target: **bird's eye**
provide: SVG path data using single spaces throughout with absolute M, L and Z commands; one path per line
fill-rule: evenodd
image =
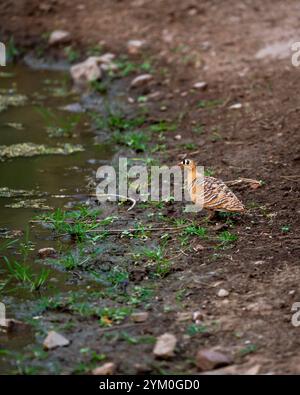
M 189 160 L 185 160 L 185 164 L 188 165 L 189 165 Z

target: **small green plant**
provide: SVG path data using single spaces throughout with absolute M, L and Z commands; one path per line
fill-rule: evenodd
M 37 110 L 42 116 L 46 124 L 46 130 L 49 136 L 53 138 L 53 137 L 57 138 L 62 137 L 72 137 L 74 132 L 74 128 L 76 127 L 79 122 L 81 118 L 81 114 L 72 114 L 66 117 L 59 116 L 55 114 L 51 110 L 44 108 L 37 108 Z
M 21 53 L 21 51 L 16 47 L 14 38 L 12 37 L 11 36 L 6 45 L 6 58 L 7 62 L 13 62 Z
M 58 263 L 63 266 L 66 270 L 72 270 L 80 268 L 82 268 L 85 263 L 89 260 L 89 257 L 84 257 L 84 258 L 77 254 L 69 252 L 65 256 L 60 259 L 59 259 Z
M 221 134 L 219 132 L 215 131 L 211 134 L 210 139 L 212 142 L 216 142 L 222 140 L 223 138 Z
M 284 233 L 288 233 L 290 230 L 290 226 L 289 225 L 285 225 L 281 227 L 281 231 Z
M 171 262 L 167 259 L 166 254 L 166 247 L 164 242 L 164 245 L 156 246 L 158 247 L 148 248 L 144 248 L 142 251 L 141 256 L 146 258 L 148 263 L 151 264 L 155 264 L 155 274 L 159 276 L 160 277 L 164 277 L 168 274 L 169 274 L 171 267 Z
M 105 307 L 99 311 L 99 317 L 100 315 L 99 322 L 100 326 L 111 326 L 113 323 L 118 324 L 120 323 L 127 317 L 131 314 L 132 310 L 130 307 Z
M 103 129 L 117 131 L 124 131 L 130 129 L 136 128 L 142 126 L 146 119 L 142 116 L 131 119 L 129 119 L 122 114 L 117 112 L 113 112 L 109 111 L 106 117 L 98 113 L 92 112 L 91 111 L 90 115 L 95 124 L 97 129 Z
M 212 168 L 206 168 L 204 171 L 204 175 L 208 177 L 214 176 L 215 172 Z
M 239 350 L 239 355 L 243 357 L 247 355 L 251 354 L 257 351 L 257 346 L 254 344 L 250 344 L 245 347 Z
M 64 52 L 66 57 L 68 61 L 68 62 L 73 63 L 79 59 L 80 58 L 80 54 L 78 50 L 74 49 L 72 46 L 68 46 L 64 48 Z
M 215 99 L 213 100 L 200 100 L 197 105 L 198 108 L 207 109 L 215 108 L 223 103 L 223 100 L 221 99 Z
M 201 238 L 206 238 L 207 236 L 207 229 L 203 227 L 201 227 L 197 225 L 191 224 L 193 225 L 188 226 L 185 228 L 183 233 L 187 235 L 196 236 L 197 236 Z
M 3 257 L 7 266 L 11 279 L 13 279 L 29 288 L 31 292 L 33 291 L 37 291 L 44 287 L 47 281 L 50 274 L 50 271 L 44 268 L 38 274 L 33 272 L 31 268 L 23 263 L 16 261 L 10 261 L 7 257 Z
M 196 150 L 197 148 L 197 144 L 193 143 L 187 143 L 183 145 L 183 148 L 187 150 Z
M 235 234 L 231 233 L 228 231 L 222 231 L 218 237 L 219 242 L 220 241 L 222 245 L 227 245 L 231 243 L 233 243 L 238 240 L 238 236 Z
M 97 45 L 94 45 L 88 48 L 87 53 L 88 56 L 100 56 L 102 54 L 103 50 L 102 46 L 99 44 L 95 44 Z
M 136 64 L 130 61 L 126 55 L 123 55 L 115 62 L 117 66 L 118 70 L 118 74 L 122 77 L 125 77 L 139 70 Z
M 204 130 L 204 126 L 202 125 L 198 125 L 193 127 L 192 128 L 192 132 L 195 133 L 199 134 L 203 134 Z
M 176 131 L 177 127 L 177 125 L 175 124 L 169 123 L 163 120 L 162 120 L 157 123 L 150 125 L 149 129 L 151 132 L 160 133 L 170 131 Z
M 98 227 L 100 225 L 96 220 L 101 211 L 96 209 L 90 209 L 84 206 L 70 211 L 64 211 L 59 208 L 51 213 L 42 215 L 36 218 L 44 222 L 50 224 L 57 233 L 64 234 L 69 234 L 72 238 L 76 240 L 81 241 L 85 240 L 88 236 L 88 232 Z
M 150 60 L 144 60 L 142 64 L 138 64 L 130 60 L 127 55 L 121 55 L 114 63 L 116 64 L 117 68 L 117 70 L 111 70 L 110 72 L 110 76 L 115 77 L 126 77 L 134 73 L 141 72 L 145 72 L 149 73 L 153 71 L 153 68 Z
M 187 327 L 187 334 L 191 335 L 189 336 L 194 336 L 198 334 L 201 334 L 208 333 L 208 330 L 206 326 L 204 325 L 194 324 L 192 324 Z
M 124 134 L 120 132 L 115 132 L 113 136 L 113 140 L 118 144 L 125 145 L 133 149 L 134 151 L 139 152 L 145 152 L 147 148 L 147 144 L 149 141 L 149 136 L 146 135 L 142 132 L 128 132 Z
M 108 86 L 106 82 L 102 81 L 94 80 L 92 82 L 91 80 L 90 86 L 94 91 L 99 93 L 102 94 L 106 94 L 108 90 Z

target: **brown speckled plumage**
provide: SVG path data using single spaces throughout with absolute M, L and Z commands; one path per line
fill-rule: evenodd
M 188 175 L 188 184 L 187 186 L 193 203 L 202 202 L 204 208 L 210 211 L 240 212 L 244 212 L 245 208 L 241 201 L 236 196 L 223 181 L 222 181 L 213 177 L 204 176 L 204 189 L 203 186 L 203 179 L 199 178 L 196 172 L 196 165 L 194 161 L 186 159 L 180 163 L 180 166 L 187 169 Z

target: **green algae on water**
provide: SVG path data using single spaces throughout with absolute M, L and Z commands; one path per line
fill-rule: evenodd
M 27 197 L 31 196 L 44 194 L 43 192 L 39 192 L 32 190 L 24 190 L 20 189 L 20 190 L 8 188 L 9 187 L 0 187 L 0 198 L 4 198 L 21 197 L 21 196 L 26 197 L 27 195 Z
M 4 111 L 5 110 L 10 106 L 12 106 L 16 107 L 24 105 L 27 101 L 27 97 L 25 95 L 19 94 L 0 94 L 0 112 Z
M 20 208 L 30 208 L 46 210 L 54 209 L 51 207 L 44 203 L 46 203 L 46 199 L 30 199 L 28 200 L 21 200 L 14 202 L 10 204 L 5 205 L 6 208 L 11 208 L 15 209 Z
M 85 150 L 81 145 L 76 145 L 67 143 L 61 146 L 55 147 L 48 147 L 44 145 L 40 145 L 32 143 L 19 143 L 21 144 L 16 144 L 8 146 L 0 146 L 0 159 L 2 160 L 20 157 L 29 157 L 41 155 L 49 155 L 54 154 L 67 155 Z

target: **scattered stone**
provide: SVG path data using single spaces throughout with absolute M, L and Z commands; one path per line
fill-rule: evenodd
M 164 359 L 167 359 L 173 356 L 177 341 L 176 337 L 173 334 L 169 333 L 165 333 L 157 338 L 157 339 L 153 352 L 156 357 Z
M 115 55 L 111 53 L 107 53 L 100 56 L 90 56 L 84 61 L 80 63 L 73 65 L 70 70 L 71 75 L 75 83 L 80 85 L 89 83 L 89 82 L 101 79 L 103 71 L 110 70 L 118 68 L 113 62 Z
M 194 89 L 203 90 L 205 90 L 207 87 L 207 83 L 205 81 L 202 81 L 195 83 L 193 86 Z
M 261 367 L 261 365 L 259 364 L 257 364 L 253 366 L 243 372 L 243 374 L 248 375 L 255 375 L 259 374 Z
M 193 248 L 195 252 L 203 251 L 204 250 L 204 246 L 200 244 L 198 244 L 194 247 Z
M 147 312 L 136 312 L 131 315 L 131 319 L 135 322 L 137 323 L 141 323 L 147 321 L 147 320 L 149 317 L 149 313 Z
M 178 134 L 174 136 L 174 139 L 178 141 L 182 139 L 182 136 L 179 134 Z
M 147 85 L 151 80 L 152 82 L 153 76 L 150 74 L 145 74 L 138 76 L 131 81 L 130 87 L 132 88 L 136 88 L 141 87 Z
M 177 315 L 177 321 L 180 322 L 188 321 L 192 320 L 192 316 L 193 316 L 191 312 L 178 312 Z
M 91 57 L 90 57 L 86 60 L 71 67 L 70 71 L 73 79 L 75 83 L 79 84 L 85 84 L 92 81 L 99 80 L 102 76 L 102 72 L 98 58 L 98 57 L 93 56 Z
M 152 92 L 147 95 L 147 99 L 151 100 L 155 100 L 157 101 L 161 99 L 162 99 L 162 92 L 160 91 L 155 91 L 153 92 Z
M 146 43 L 145 40 L 129 40 L 127 44 L 127 49 L 129 54 L 134 55 L 140 53 L 140 51 L 144 48 Z
M 202 350 L 199 350 L 196 356 L 196 365 L 200 371 L 207 371 L 227 366 L 233 363 L 232 358 L 220 352 L 216 351 L 212 349 L 206 349 Z
M 39 249 L 38 254 L 40 259 L 44 259 L 50 257 L 55 257 L 57 253 L 57 252 L 54 248 L 48 247 L 44 248 Z
M 116 367 L 115 363 L 111 362 L 107 362 L 101 366 L 94 369 L 93 368 L 92 374 L 95 375 L 112 375 L 115 373 Z
M 225 289 L 220 289 L 217 294 L 218 297 L 223 298 L 228 296 L 229 295 L 229 291 L 228 291 Z
M 8 333 L 14 333 L 28 331 L 28 330 L 30 326 L 28 324 L 18 320 L 14 319 L 5 319 L 3 323 L 3 320 L 0 320 L 0 327 L 4 329 Z
M 193 321 L 196 323 L 200 323 L 203 319 L 204 317 L 202 312 L 201 311 L 197 311 L 193 313 Z
M 49 45 L 55 45 L 68 42 L 70 41 L 71 37 L 70 33 L 66 31 L 62 30 L 56 30 L 51 33 L 48 41 Z
M 50 331 L 45 339 L 43 343 L 43 345 L 46 350 L 50 350 L 54 349 L 58 347 L 62 347 L 67 346 L 70 344 L 70 341 L 60 334 L 54 331 Z
M 262 260 L 257 260 L 259 261 L 255 261 L 254 264 L 255 265 L 262 265 L 266 263 L 266 261 Z
M 85 110 L 80 103 L 72 103 L 65 106 L 61 107 L 61 109 L 68 112 L 77 113 L 81 113 L 85 112 Z
M 272 305 L 268 304 L 264 299 L 261 298 L 256 301 L 247 305 L 246 308 L 247 311 L 249 311 L 263 315 L 271 314 L 273 310 L 273 309 Z
M 229 105 L 229 109 L 238 109 L 242 108 L 242 104 L 240 103 L 236 103 L 234 104 L 230 106 Z

